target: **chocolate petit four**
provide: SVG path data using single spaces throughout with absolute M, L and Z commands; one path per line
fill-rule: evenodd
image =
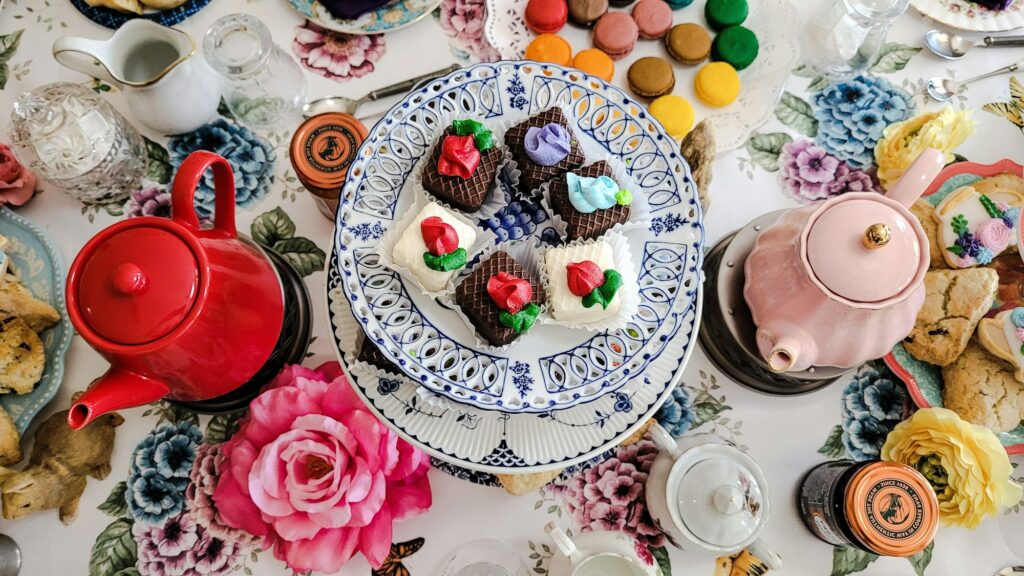
M 552 181 L 549 188 L 551 208 L 566 224 L 567 241 L 579 239 L 595 239 L 616 225 L 626 223 L 630 215 L 631 192 L 621 188 L 612 178 L 612 173 L 607 163 L 601 161 L 578 169 Z
M 395 265 L 405 268 L 411 273 L 425 290 L 435 292 L 443 290 L 454 275 L 466 265 L 468 250 L 476 240 L 477 232 L 475 228 L 465 223 L 437 203 L 429 202 L 417 215 L 406 229 L 401 233 L 392 250 L 392 258 Z
M 612 247 L 606 242 L 599 240 L 591 243 L 552 248 L 545 253 L 545 269 L 547 277 L 548 299 L 552 315 L 558 321 L 573 323 L 592 323 L 614 316 L 619 310 L 621 303 L 619 293 L 622 286 L 622 275 L 615 267 Z
M 402 375 L 401 370 L 391 362 L 365 334 L 360 334 L 359 339 L 359 345 L 357 355 L 357 360 L 364 362 L 385 372 L 398 375 Z
M 542 292 L 537 282 L 529 277 L 525 269 L 504 251 L 497 251 L 478 265 L 468 277 L 461 281 L 456 289 L 456 300 L 479 334 L 494 346 L 503 346 L 512 342 L 532 327 L 540 313 L 543 300 Z
M 551 108 L 524 121 L 510 128 L 505 135 L 505 141 L 521 173 L 520 180 L 520 188 L 527 192 L 534 190 L 547 181 L 566 172 L 582 165 L 585 160 L 577 139 L 559 108 Z
M 445 129 L 441 138 L 435 147 L 423 171 L 422 180 L 424 188 L 440 200 L 460 210 L 471 212 L 478 210 L 486 200 L 502 159 L 502 154 L 496 145 L 490 132 L 480 123 L 474 120 L 456 120 Z

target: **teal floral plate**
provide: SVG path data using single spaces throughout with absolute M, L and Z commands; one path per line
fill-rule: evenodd
M 288 0 L 289 4 L 298 12 L 314 23 L 324 28 L 345 34 L 362 35 L 383 33 L 400 29 L 413 24 L 428 15 L 441 4 L 441 0 L 394 0 L 355 19 L 343 19 L 335 17 L 317 0 Z
M 0 208 L 0 233 L 11 242 L 6 251 L 9 261 L 10 269 L 19 275 L 25 287 L 29 289 L 35 297 L 47 302 L 56 308 L 61 316 L 61 321 L 54 327 L 41 334 L 46 356 L 44 372 L 41 380 L 31 393 L 23 395 L 6 394 L 0 397 L 0 403 L 13 419 L 20 434 L 24 434 L 33 419 L 54 397 L 63 382 L 65 356 L 73 334 L 73 330 L 67 316 L 64 290 L 65 274 L 59 254 L 45 232 L 33 222 L 6 208 Z
M 942 393 L 943 381 L 940 367 L 920 361 L 909 354 L 900 343 L 883 360 L 895 374 L 904 381 L 915 404 L 922 408 L 943 406 Z M 1024 167 L 1010 160 L 1003 160 L 994 164 L 986 165 L 969 162 L 956 163 L 945 168 L 925 192 L 923 197 L 935 206 L 952 191 L 987 177 L 1007 173 L 1024 176 Z M 1000 289 L 992 313 L 1009 305 L 1013 307 L 1016 303 L 1007 302 L 1007 289 L 1020 283 L 1017 277 L 1024 273 L 1024 264 L 1019 255 L 1003 255 L 993 265 L 1000 274 Z M 1012 431 L 997 433 L 1000 441 L 1011 455 L 1024 454 L 1024 422 Z M 1015 265 L 1011 268 L 1005 265 L 1007 260 L 1012 260 Z M 1012 298 L 1020 298 L 1024 295 L 1017 295 Z

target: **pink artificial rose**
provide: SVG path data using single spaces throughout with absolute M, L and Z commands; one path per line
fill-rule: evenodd
M 397 436 L 374 417 L 352 390 L 336 361 L 311 370 L 296 365 L 285 368 L 268 389 L 254 401 L 238 432 L 223 447 L 224 461 L 213 499 L 226 524 L 263 538 L 274 547 L 274 555 L 296 571 L 337 572 L 358 550 L 374 568 L 380 567 L 388 555 L 392 541 L 392 522 L 424 513 L 431 505 L 432 497 L 428 478 L 429 458 Z
M 1006 249 L 1012 239 L 1013 235 L 1012 230 L 1008 228 L 1001 218 L 992 218 L 983 222 L 975 231 L 975 235 L 980 243 L 991 250 L 996 255 Z
M 24 204 L 34 195 L 37 180 L 35 174 L 23 166 L 18 162 L 9 146 L 0 143 L 0 207 L 9 203 L 15 206 L 20 206 Z

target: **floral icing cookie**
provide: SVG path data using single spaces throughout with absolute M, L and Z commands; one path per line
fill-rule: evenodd
M 619 292 L 622 287 L 622 275 L 615 267 L 612 247 L 602 240 L 593 243 L 552 248 L 545 253 L 545 266 L 549 305 L 553 316 L 557 321 L 573 323 L 591 323 L 616 315 L 621 305 Z
M 1015 379 L 1024 384 L 1024 307 L 1018 307 L 1013 309 L 1001 312 L 994 318 L 986 318 L 981 321 L 977 332 L 979 341 L 988 352 L 999 358 L 1005 360 L 1015 367 Z
M 980 193 L 972 186 L 965 186 L 953 192 L 936 206 L 933 217 L 939 225 L 939 242 L 944 249 L 941 255 L 952 268 L 964 268 L 976 265 L 986 265 L 1015 242 L 1015 231 L 1020 215 L 1020 207 L 1024 202 L 1024 195 L 1018 192 L 1004 189 L 994 190 L 987 194 Z
M 425 167 L 422 176 L 423 187 L 440 200 L 462 211 L 473 212 L 480 209 L 486 200 L 502 159 L 502 153 L 495 144 L 491 132 L 476 120 L 455 120 L 444 132 Z
M 426 291 L 437 292 L 443 290 L 455 273 L 466 265 L 467 251 L 475 242 L 477 235 L 476 230 L 459 219 L 437 203 L 431 202 L 424 207 L 400 236 L 394 246 L 392 257 L 395 264 L 408 270 Z

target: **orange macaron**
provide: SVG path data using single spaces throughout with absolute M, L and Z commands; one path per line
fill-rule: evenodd
M 592 48 L 580 51 L 573 59 L 572 66 L 577 69 L 591 75 L 596 76 L 610 82 L 614 74 L 615 67 L 612 58 L 599 49 Z
M 566 40 L 555 34 L 541 34 L 534 39 L 527 47 L 525 54 L 525 59 L 556 64 L 564 66 L 569 66 L 572 61 L 572 49 L 570 45 Z

